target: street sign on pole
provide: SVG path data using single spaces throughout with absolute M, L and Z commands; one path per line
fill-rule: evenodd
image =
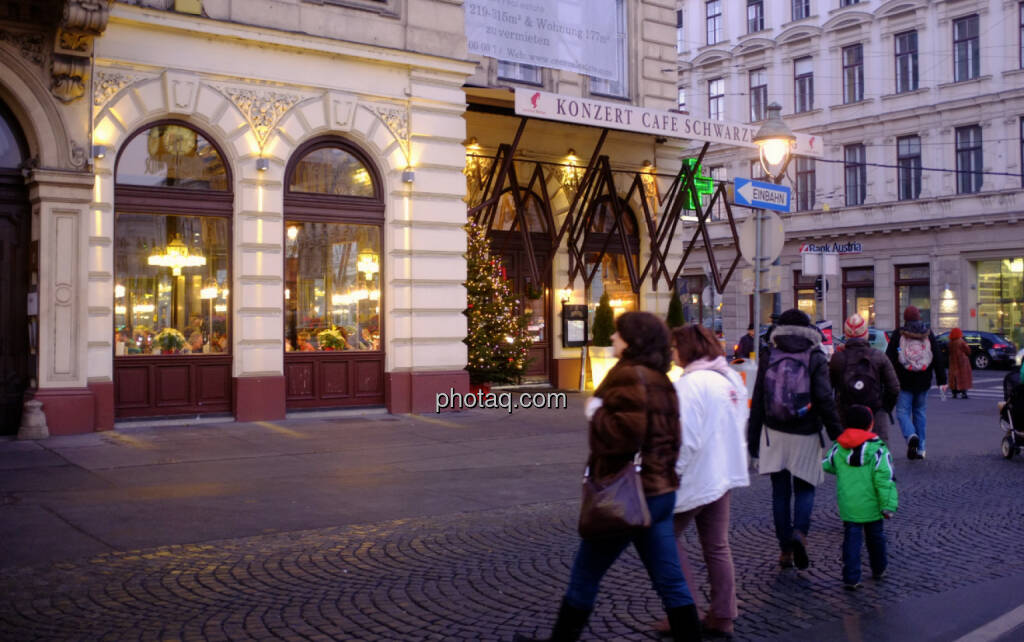
M 743 178 L 736 178 L 734 182 L 734 205 L 767 209 L 782 212 L 790 212 L 791 191 L 790 187 Z
M 768 262 L 772 262 L 780 256 L 785 242 L 784 226 L 780 217 L 772 212 L 766 212 L 761 215 L 762 236 L 761 245 L 761 260 Z M 757 249 L 756 226 L 756 216 L 752 215 L 747 218 L 739 227 L 738 231 L 740 252 L 750 265 L 754 265 Z

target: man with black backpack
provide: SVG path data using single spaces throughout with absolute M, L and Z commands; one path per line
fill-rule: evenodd
M 843 349 L 835 354 L 829 363 L 832 386 L 837 393 L 839 412 L 843 425 L 848 425 L 846 412 L 851 406 L 860 405 L 870 408 L 874 416 L 874 431 L 885 443 L 889 443 L 888 429 L 891 424 L 891 413 L 897 402 L 900 391 L 900 384 L 892 364 L 883 352 L 871 346 L 867 341 L 868 324 L 859 314 L 854 313 L 844 323 L 844 335 L 846 342 Z
M 894 331 L 887 348 L 886 355 L 893 365 L 900 383 L 900 391 L 896 407 L 896 411 L 902 433 L 907 441 L 907 456 L 908 460 L 925 459 L 925 450 L 927 397 L 934 372 L 935 382 L 944 393 L 946 389 L 946 371 L 945 362 L 934 335 L 928 326 L 921 320 L 920 311 L 914 306 L 908 306 L 904 312 L 904 326 Z
M 771 336 L 769 348 L 760 355 L 748 426 L 748 447 L 751 458 L 759 460 L 758 472 L 771 475 L 774 525 L 781 552 L 779 560 L 782 568 L 808 569 L 809 562 L 806 545 L 816 486 L 825 479 L 821 465 L 825 443 L 821 431 L 824 424 L 830 439 L 834 440 L 843 430 L 838 414 L 828 370 L 828 358 L 820 348 L 822 336 L 806 314 L 796 308 L 781 314 Z

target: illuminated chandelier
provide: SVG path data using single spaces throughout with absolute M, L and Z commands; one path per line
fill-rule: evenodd
M 380 269 L 378 257 L 372 250 L 366 249 L 359 252 L 357 256 L 357 271 L 364 273 L 366 280 L 371 280 Z
M 206 266 L 206 257 L 196 254 L 190 254 L 189 250 L 181 240 L 180 235 L 176 234 L 174 239 L 169 243 L 163 254 L 153 254 L 148 257 L 148 264 L 152 266 L 170 267 L 174 276 L 180 276 L 182 268 Z

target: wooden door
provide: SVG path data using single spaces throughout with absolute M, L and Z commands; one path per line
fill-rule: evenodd
M 24 392 L 29 382 L 30 370 L 27 305 L 28 269 L 28 254 L 30 243 L 30 212 L 21 174 L 16 170 L 0 170 L 0 434 L 17 434 L 20 423 Z

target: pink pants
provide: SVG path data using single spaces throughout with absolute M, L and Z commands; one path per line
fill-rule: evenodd
M 696 599 L 697 594 L 695 578 L 686 553 L 682 545 L 683 534 L 691 521 L 695 521 L 704 559 L 708 570 L 711 592 L 710 615 L 719 620 L 733 620 L 738 616 L 733 561 L 728 538 L 729 522 L 730 492 L 726 492 L 722 497 L 708 504 L 674 515 L 674 529 L 680 561 L 687 584 Z

